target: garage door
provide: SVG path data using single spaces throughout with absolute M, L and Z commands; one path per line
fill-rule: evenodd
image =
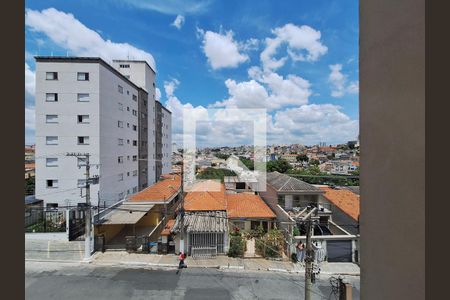
M 352 262 L 352 242 L 350 241 L 327 241 L 327 248 L 328 262 Z

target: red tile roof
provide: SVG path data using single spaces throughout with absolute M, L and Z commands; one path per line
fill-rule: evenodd
M 258 195 L 241 193 L 236 194 L 227 194 L 227 212 L 229 218 L 276 218 L 276 215 L 274 213 Z
M 319 187 L 325 191 L 324 197 L 338 207 L 348 215 L 357 221 L 360 213 L 360 196 L 348 190 L 344 189 L 333 189 L 329 187 Z
M 35 163 L 30 163 L 32 164 L 25 164 L 25 169 L 35 169 Z
M 208 191 L 202 192 L 200 191 L 188 192 L 184 201 L 184 209 L 187 211 L 203 211 L 220 210 L 227 211 L 228 216 L 231 218 L 276 218 L 276 216 L 263 200 L 258 195 L 242 193 L 234 194 L 225 194 L 225 189 L 223 184 L 221 184 L 221 192 L 215 192 Z
M 162 176 L 164 179 L 158 182 L 151 186 L 150 186 L 139 192 L 130 196 L 128 201 L 135 202 L 160 202 L 164 201 L 164 199 L 168 200 L 179 191 L 181 184 L 181 176 L 177 175 L 166 174 Z
M 170 220 L 169 219 L 165 226 L 163 230 L 161 232 L 161 236 L 166 236 L 170 235 L 170 231 L 173 227 L 175 223 L 175 220 L 173 219 Z

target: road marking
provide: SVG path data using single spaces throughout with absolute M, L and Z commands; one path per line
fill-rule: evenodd
M 81 249 L 80 243 L 78 243 L 79 252 L 80 256 L 80 259 L 83 259 L 83 257 Z
M 47 254 L 47 258 L 50 258 L 50 239 L 48 242 Z

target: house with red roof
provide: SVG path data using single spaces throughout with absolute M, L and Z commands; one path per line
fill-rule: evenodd
M 225 254 L 228 250 L 228 233 L 233 230 L 238 230 L 249 231 L 260 226 L 266 231 L 272 228 L 273 224 L 276 220 L 276 215 L 265 202 L 261 199 L 259 195 L 247 193 L 226 193 L 225 185 L 212 180 L 207 180 L 197 184 L 191 191 L 186 194 L 184 201 L 184 214 L 179 214 L 175 222 L 172 232 L 176 234 L 175 243 L 175 252 L 182 250 L 189 255 L 200 255 L 206 253 L 214 255 L 221 254 Z

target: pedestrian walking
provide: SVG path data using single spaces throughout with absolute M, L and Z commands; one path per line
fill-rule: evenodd
M 301 263 L 303 263 L 304 255 L 304 244 L 300 241 L 299 241 L 296 246 L 297 261 Z
M 178 259 L 179 259 L 179 264 L 178 269 L 176 273 L 177 274 L 179 273 L 182 268 L 187 268 L 187 265 L 185 265 L 184 261 L 186 257 L 185 253 L 183 252 L 184 251 L 180 252 Z

